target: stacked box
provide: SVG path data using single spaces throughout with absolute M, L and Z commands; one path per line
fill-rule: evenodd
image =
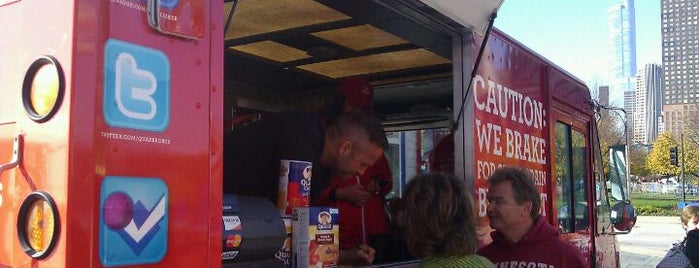
M 282 216 L 286 215 L 290 216 L 294 207 L 309 207 L 312 167 L 312 163 L 310 162 L 293 160 L 280 160 L 280 167 L 279 192 L 277 202 L 277 206 Z
M 294 208 L 292 227 L 293 255 L 293 262 L 297 268 L 305 268 L 309 267 L 320 268 L 335 267 L 338 265 L 339 253 L 339 212 L 337 208 L 323 207 L 309 207 L 307 208 Z

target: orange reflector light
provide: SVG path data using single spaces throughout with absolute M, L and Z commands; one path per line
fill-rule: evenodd
M 43 122 L 51 118 L 61 104 L 64 88 L 64 75 L 60 66 L 57 60 L 50 56 L 45 56 L 36 60 L 28 69 L 24 79 L 22 96 L 25 110 L 30 118 L 38 122 Z
M 17 226 L 18 236 L 25 253 L 34 258 L 40 259 L 48 256 L 55 245 L 58 236 L 60 223 L 56 206 L 52 198 L 46 192 L 33 192 L 23 202 L 19 212 Z
M 32 82 L 30 96 L 30 102 L 34 111 L 38 114 L 43 116 L 52 110 L 56 103 L 59 91 L 59 84 L 58 73 L 54 65 L 42 65 L 38 70 Z
M 44 251 L 47 247 L 53 234 L 54 216 L 47 202 L 40 200 L 35 200 L 30 206 L 29 212 L 25 226 L 28 231 L 27 236 L 30 247 L 37 251 Z

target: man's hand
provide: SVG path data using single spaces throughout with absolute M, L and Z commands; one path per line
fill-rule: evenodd
M 335 197 L 337 200 L 346 201 L 358 206 L 363 206 L 371 195 L 363 185 L 358 184 L 336 189 L 335 193 Z
M 373 263 L 375 256 L 375 250 L 367 245 L 360 245 L 357 249 L 345 250 L 341 250 L 340 254 L 339 263 L 341 265 L 368 265 Z

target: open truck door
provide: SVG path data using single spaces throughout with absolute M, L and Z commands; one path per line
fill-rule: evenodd
M 159 1 L 161 8 L 156 14 L 164 29 L 177 29 L 181 36 L 165 35 L 148 25 L 146 1 L 133 0 L 113 1 L 84 1 L 62 0 L 50 2 L 0 0 L 0 22 L 5 29 L 0 32 L 0 186 L 0 267 L 81 267 L 128 266 L 154 264 L 164 267 L 190 266 L 217 267 L 221 265 L 221 206 L 222 82 L 222 2 L 193 0 Z

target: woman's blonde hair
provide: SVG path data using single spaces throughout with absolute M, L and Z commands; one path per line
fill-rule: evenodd
M 474 254 L 476 249 L 475 218 L 475 213 L 471 196 L 465 189 L 464 183 L 451 175 L 436 173 L 417 175 L 407 185 L 404 206 L 406 242 L 409 250 L 417 257 L 447 256 L 456 255 L 467 255 Z
M 699 206 L 687 205 L 682 210 L 680 217 L 682 223 L 684 228 L 686 228 L 688 223 L 690 219 L 695 218 L 699 218 Z

